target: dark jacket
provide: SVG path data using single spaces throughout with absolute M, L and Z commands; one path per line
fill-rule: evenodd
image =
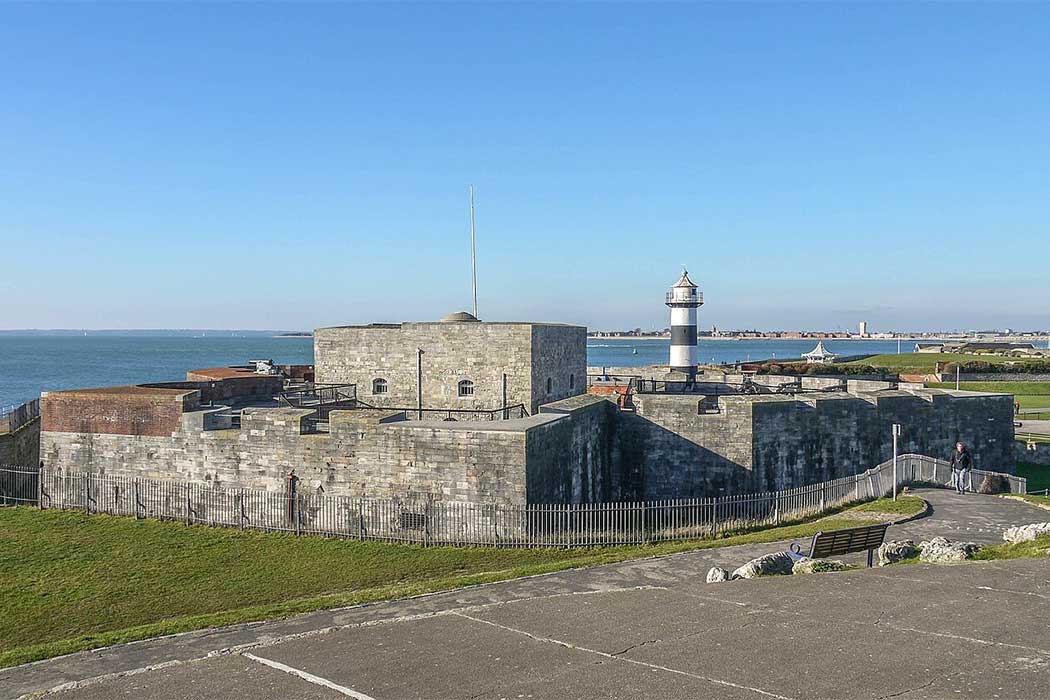
M 967 449 L 963 448 L 962 452 L 957 451 L 953 453 L 951 461 L 952 468 L 958 470 L 963 470 L 972 469 L 973 465 L 973 461 L 972 457 Z

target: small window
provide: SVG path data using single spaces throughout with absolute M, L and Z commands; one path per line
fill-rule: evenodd
M 378 378 L 373 380 L 372 385 L 372 395 L 383 394 L 387 394 L 388 390 L 388 381 L 382 378 Z
M 552 393 L 552 378 L 548 377 L 546 381 L 546 392 L 548 395 Z
M 458 396 L 463 397 L 469 397 L 474 395 L 474 383 L 470 380 L 461 380 L 458 384 Z
M 575 378 L 574 374 L 570 374 L 569 377 L 569 389 L 571 390 L 575 389 Z

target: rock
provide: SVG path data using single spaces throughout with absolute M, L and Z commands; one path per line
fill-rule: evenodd
M 1050 523 L 1043 522 L 1041 523 L 1033 523 L 1028 525 L 1009 528 L 1003 534 L 1004 541 L 1014 543 L 1032 541 L 1041 535 L 1050 533 Z
M 711 583 L 728 581 L 730 578 L 730 572 L 724 568 L 718 567 L 712 567 L 707 574 L 707 583 Z
M 794 562 L 793 557 L 787 552 L 776 552 L 753 559 L 735 570 L 731 574 L 732 579 L 742 578 L 747 579 L 768 575 L 785 575 L 791 573 Z
M 828 572 L 843 571 L 852 568 L 850 565 L 840 561 L 828 559 L 818 559 L 802 558 L 795 562 L 792 569 L 792 574 L 807 574 Z
M 920 561 L 934 563 L 955 562 L 972 558 L 973 554 L 980 550 L 980 545 L 972 542 L 953 542 L 943 537 L 936 537 L 928 541 L 920 542 Z
M 981 494 L 1011 493 L 1010 481 L 1004 476 L 1000 474 L 990 474 L 985 476 L 977 491 Z
M 913 540 L 896 540 L 885 542 L 877 549 L 879 566 L 884 566 L 888 564 L 895 563 L 913 557 L 919 554 L 919 549 Z

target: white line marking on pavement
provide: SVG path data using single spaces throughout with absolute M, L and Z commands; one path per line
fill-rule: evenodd
M 1021 649 L 1028 651 L 1032 651 L 1040 654 L 1050 656 L 1050 650 L 1042 649 L 1023 645 L 1000 642 L 946 633 L 935 632 L 926 630 L 896 626 L 891 624 L 883 623 L 884 626 L 898 631 L 911 632 L 944 638 L 966 641 L 982 645 L 1008 648 Z
M 1050 596 L 1034 592 L 995 588 L 986 586 L 977 586 L 977 589 L 982 590 L 997 592 L 1011 593 L 1015 594 L 1032 596 L 1050 600 Z
M 242 656 L 267 666 L 298 677 L 311 683 L 325 687 L 357 700 L 375 700 L 369 696 L 345 687 L 323 678 L 278 662 L 245 652 Z
M 684 671 L 611 654 L 604 652 L 574 645 L 570 643 L 552 638 L 537 636 L 525 631 L 467 615 L 462 612 L 456 611 L 452 614 L 469 620 L 528 637 L 539 642 L 554 644 L 566 648 L 593 654 L 606 658 L 685 676 L 715 684 L 749 691 L 779 700 L 794 700 L 794 699 L 757 688 L 747 686 Z
M 302 632 L 261 639 L 208 652 L 205 658 L 241 653 L 247 650 L 263 648 L 342 631 L 406 622 L 412 622 L 449 616 L 461 611 L 476 611 L 513 604 L 573 596 L 585 596 L 602 594 L 651 590 L 670 590 L 663 586 L 640 585 L 631 587 L 624 587 L 557 593 L 476 604 L 441 610 L 334 625 Z

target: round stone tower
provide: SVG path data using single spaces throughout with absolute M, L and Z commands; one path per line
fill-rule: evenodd
M 666 304 L 671 310 L 671 325 L 670 366 L 671 370 L 686 373 L 691 381 L 695 379 L 698 359 L 697 338 L 697 308 L 703 304 L 703 297 L 698 288 L 689 278 L 684 268 L 681 277 L 666 295 Z

